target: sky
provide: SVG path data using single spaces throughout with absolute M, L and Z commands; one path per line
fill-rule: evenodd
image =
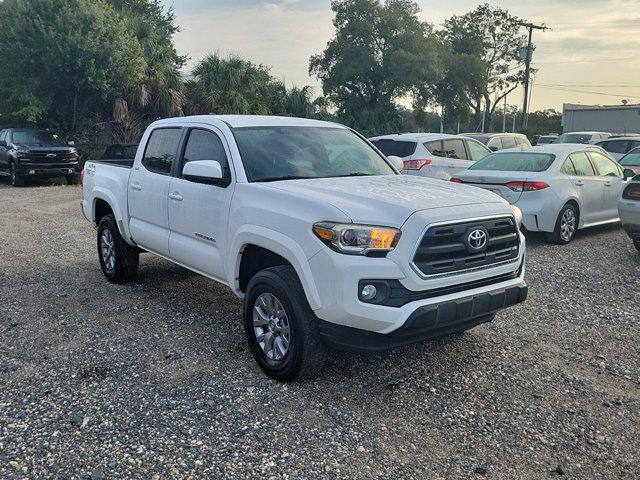
M 562 110 L 562 103 L 605 104 L 620 104 L 624 98 L 631 103 L 640 103 L 640 0 L 512 0 L 487 2 L 508 9 L 512 14 L 537 24 L 545 24 L 551 29 L 544 32 L 534 30 L 534 67 L 538 69 L 534 81 L 531 98 L 532 110 L 551 108 Z M 321 94 L 321 84 L 307 73 L 310 55 L 322 52 L 334 33 L 329 0 L 161 0 L 166 6 L 174 9 L 181 31 L 175 36 L 175 43 L 180 53 L 189 57 L 186 71 L 209 53 L 236 54 L 253 62 L 271 67 L 271 73 L 289 85 L 312 86 L 316 95 Z M 416 0 L 421 9 L 420 17 L 438 28 L 446 18 L 473 10 L 479 2 L 464 0 Z M 522 105 L 523 93 L 519 88 L 508 97 L 509 104 Z

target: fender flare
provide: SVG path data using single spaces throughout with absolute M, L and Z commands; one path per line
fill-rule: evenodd
M 92 193 L 93 199 L 91 209 L 91 220 L 94 226 L 97 227 L 96 220 L 96 206 L 97 200 L 105 201 L 111 208 L 116 220 L 120 234 L 127 243 L 133 246 L 137 246 L 132 240 L 128 228 L 128 224 L 126 221 L 122 211 L 117 207 L 118 203 L 112 193 L 105 189 L 99 187 L 95 187 Z
M 309 261 L 302 248 L 291 238 L 283 234 L 262 226 L 254 225 L 243 225 L 232 240 L 231 245 L 229 258 L 226 271 L 230 273 L 228 283 L 237 295 L 242 296 L 239 286 L 239 273 L 243 250 L 247 245 L 252 244 L 270 250 L 286 259 L 293 267 L 298 275 L 309 304 L 312 310 L 318 310 L 321 306 L 320 297 L 309 265 Z

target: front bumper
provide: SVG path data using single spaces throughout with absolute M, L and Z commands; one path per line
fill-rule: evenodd
M 25 163 L 21 162 L 18 166 L 17 173 L 22 176 L 29 177 L 54 177 L 79 174 L 79 169 L 78 164 L 64 163 L 66 164 L 47 164 Z
M 340 349 L 360 351 L 379 351 L 467 330 L 493 319 L 497 311 L 525 301 L 528 294 L 528 286 L 523 281 L 514 286 L 496 289 L 474 295 L 419 307 L 411 314 L 402 327 L 386 335 L 323 321 L 320 322 L 320 334 L 325 342 Z

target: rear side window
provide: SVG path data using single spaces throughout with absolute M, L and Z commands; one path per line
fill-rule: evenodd
M 538 153 L 522 152 L 509 152 L 507 153 L 494 153 L 477 162 L 470 167 L 469 170 L 483 170 L 502 171 L 525 172 L 539 172 L 546 171 L 551 165 L 555 159 L 555 155 Z
M 494 137 L 488 142 L 487 146 L 490 148 L 494 148 L 498 150 L 500 150 L 507 147 L 503 147 L 503 144 L 500 138 L 501 137 Z
M 518 147 L 527 147 L 531 146 L 528 140 L 524 137 L 515 137 L 516 143 Z
M 444 150 L 448 158 L 459 159 L 467 160 L 468 159 L 463 140 L 443 140 Z
M 198 129 L 193 129 L 190 133 L 185 149 L 183 160 L 183 168 L 186 163 L 193 161 L 210 160 L 219 162 L 222 168 L 224 178 L 230 178 L 230 172 L 226 153 L 222 142 L 218 136 L 214 132 Z
M 445 155 L 442 146 L 442 141 L 431 141 L 433 142 L 428 142 L 424 144 L 424 147 L 434 156 L 441 157 L 445 157 Z
M 567 175 L 572 176 L 577 176 L 577 173 L 574 166 L 572 161 L 571 158 L 567 158 L 564 163 L 561 169 L 561 172 Z
M 415 153 L 417 146 L 417 142 L 405 141 L 398 141 L 390 139 L 383 139 L 372 141 L 372 144 L 382 152 L 386 156 L 396 156 L 404 158 L 412 155 Z
M 165 128 L 154 130 L 150 135 L 142 162 L 143 166 L 149 171 L 160 174 L 169 175 L 171 171 L 172 164 L 176 157 L 182 134 L 181 128 Z
M 623 154 L 627 152 L 629 148 L 628 147 L 629 142 L 626 140 L 613 140 L 609 141 L 606 141 L 599 144 L 603 149 L 610 153 L 614 153 Z
M 593 161 L 600 176 L 605 176 L 620 177 L 622 176 L 619 169 L 615 163 L 601 154 L 596 152 L 589 152 L 589 155 Z
M 505 149 L 511 148 L 515 148 L 516 146 L 516 139 L 510 136 L 506 136 L 501 138 L 503 147 Z
M 468 141 L 467 144 L 472 161 L 478 161 L 490 154 L 490 152 L 483 146 L 473 141 Z
M 575 175 L 580 176 L 595 176 L 595 172 L 591 163 L 586 153 L 584 152 L 577 152 L 570 155 L 569 159 L 570 158 L 573 164 L 575 171 Z

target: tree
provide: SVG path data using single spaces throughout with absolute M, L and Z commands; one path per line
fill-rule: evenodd
M 5 0 L 0 6 L 0 54 L 5 61 L 5 68 L 0 69 L 0 112 L 11 121 L 46 126 L 73 137 L 86 131 L 88 124 L 102 118 L 104 111 L 110 111 L 115 96 L 138 85 L 142 80 L 146 65 L 139 42 L 117 18 L 117 13 L 109 4 L 102 0 Z
M 449 43 L 452 54 L 444 79 L 438 90 L 440 99 L 446 107 L 466 105 L 474 112 L 477 124 L 481 125 L 484 105 L 485 126 L 491 125 L 491 117 L 504 98 L 524 82 L 524 71 L 520 68 L 522 61 L 517 58 L 518 49 L 526 45 L 527 39 L 521 32 L 519 24 L 521 20 L 513 16 L 506 10 L 485 4 L 479 6 L 473 11 L 461 16 L 454 16 L 445 22 L 441 35 Z
M 409 0 L 335 0 L 330 4 L 334 14 L 335 37 L 329 42 L 324 52 L 311 58 L 309 71 L 322 81 L 324 96 L 336 107 L 338 115 L 343 122 L 369 133 L 382 129 L 397 130 L 402 122 L 396 105 L 400 100 L 411 101 L 419 97 L 425 98 L 441 71 L 441 45 L 433 34 L 431 25 L 419 20 L 417 4 Z

